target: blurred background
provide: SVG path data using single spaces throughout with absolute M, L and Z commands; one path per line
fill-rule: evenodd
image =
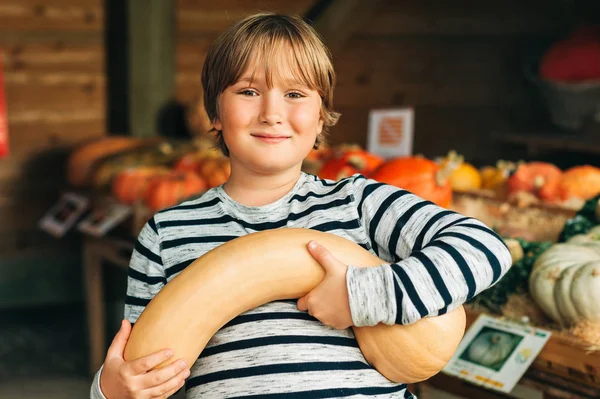
M 65 192 L 78 192 L 98 210 L 120 198 L 112 184 L 117 173 L 130 166 L 170 166 L 208 136 L 209 125 L 202 108 L 200 74 L 206 51 L 216 36 L 236 20 L 259 10 L 301 15 L 315 26 L 330 47 L 338 77 L 334 106 L 343 115 L 328 137 L 331 146 L 349 143 L 366 147 L 370 110 L 405 107 L 414 109 L 414 152 L 430 158 L 442 157 L 453 149 L 476 167 L 495 165 L 498 160 L 538 160 L 552 163 L 563 169 L 582 164 L 600 165 L 600 114 L 593 111 L 600 103 L 600 83 L 581 86 L 580 82 L 600 81 L 600 33 L 600 8 L 598 0 L 368 0 L 0 0 L 0 43 L 5 111 L 9 151 L 0 160 L 0 398 L 85 398 L 93 375 L 122 316 L 130 245 L 147 213 L 140 216 L 137 198 L 123 200 L 134 209 L 118 226 L 100 236 L 74 229 L 52 234 L 38 225 L 41 219 Z M 118 158 L 107 139 L 124 136 L 131 140 L 121 148 L 137 148 Z M 105 143 L 78 161 L 73 161 L 74 152 L 89 143 Z M 89 172 L 107 158 L 101 178 Z M 217 173 L 214 169 L 203 177 L 207 182 Z M 541 61 L 546 60 L 544 76 L 540 73 Z M 582 47 L 567 44 L 580 41 L 587 43 Z M 160 201 L 149 208 L 165 206 Z

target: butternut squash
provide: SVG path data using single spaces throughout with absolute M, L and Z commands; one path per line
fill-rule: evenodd
M 324 278 L 324 270 L 312 257 L 305 246 L 311 240 L 317 240 L 343 263 L 360 266 L 376 266 L 385 262 L 351 241 L 335 235 L 307 229 L 287 228 L 249 234 L 228 242 L 201 256 L 165 286 L 147 306 L 135 324 L 126 347 L 124 356 L 126 360 L 132 360 L 165 348 L 173 349 L 175 355 L 172 359 L 184 358 L 189 366 L 193 364 L 213 335 L 224 325 L 239 314 L 274 300 L 300 298 L 314 288 Z M 464 334 L 465 326 L 464 308 L 459 308 L 442 316 L 425 318 L 411 325 L 380 325 L 372 327 L 353 327 L 360 349 L 368 362 L 390 381 L 409 383 L 425 380 L 438 373 L 451 358 Z

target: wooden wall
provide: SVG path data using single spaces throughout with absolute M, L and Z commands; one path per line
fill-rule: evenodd
M 523 75 L 523 63 L 567 24 L 566 2 L 533 0 L 478 1 L 464 0 L 387 0 L 376 12 L 373 18 L 364 22 L 343 50 L 333 55 L 340 81 L 336 91 L 336 104 L 343 115 L 333 134 L 335 140 L 359 141 L 364 144 L 369 109 L 408 106 L 415 107 L 415 151 L 430 156 L 443 155 L 452 147 L 474 161 L 486 162 L 509 155 L 488 137 L 492 131 L 523 131 L 547 125 L 545 115 L 535 92 Z
M 29 280 L 32 288 L 48 301 L 64 299 L 73 293 L 71 282 L 77 279 L 78 264 L 74 263 L 79 253 L 72 250 L 72 238 L 56 241 L 36 227 L 37 221 L 56 199 L 64 185 L 63 165 L 66 152 L 73 145 L 105 134 L 105 87 L 103 39 L 104 13 L 103 0 L 2 0 L 0 7 L 0 49 L 4 56 L 4 76 L 11 155 L 0 160 L 0 249 L 0 304 L 27 302 L 35 297 L 33 293 L 13 290 Z

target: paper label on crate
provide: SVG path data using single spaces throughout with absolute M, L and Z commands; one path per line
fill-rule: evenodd
M 106 235 L 111 230 L 127 219 L 132 213 L 132 208 L 122 204 L 115 203 L 111 204 L 107 204 L 97 207 L 84 219 L 78 224 L 78 230 L 95 237 L 101 237 Z
M 3 70 L 3 55 L 0 49 L 0 158 L 8 155 L 9 153 L 8 128 L 6 102 L 4 87 Z
M 512 391 L 515 386 L 540 352 L 552 334 L 550 331 L 519 324 L 482 314 L 469 328 L 454 355 L 442 372 L 457 377 L 484 388 L 508 393 Z
M 386 159 L 412 155 L 413 147 L 413 126 L 414 112 L 412 108 L 401 108 L 395 109 L 371 110 L 369 114 L 369 123 L 367 145 L 367 150 Z
M 75 224 L 88 208 L 89 204 L 89 200 L 85 197 L 78 194 L 69 192 L 62 195 L 60 199 L 49 209 L 39 222 L 39 227 L 50 234 L 57 238 L 63 237 Z

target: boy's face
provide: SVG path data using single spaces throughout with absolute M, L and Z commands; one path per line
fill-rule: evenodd
M 317 135 L 321 133 L 323 124 L 320 114 L 321 106 L 321 99 L 317 91 L 310 89 L 297 80 L 286 62 L 279 62 L 273 74 L 272 87 L 268 87 L 264 69 L 259 66 L 249 68 L 242 76 L 239 81 L 230 86 L 218 98 L 219 119 L 215 121 L 215 129 L 221 130 L 226 144 L 229 150 L 233 170 L 240 167 L 252 172 L 261 174 L 278 173 L 298 167 L 313 147 Z

